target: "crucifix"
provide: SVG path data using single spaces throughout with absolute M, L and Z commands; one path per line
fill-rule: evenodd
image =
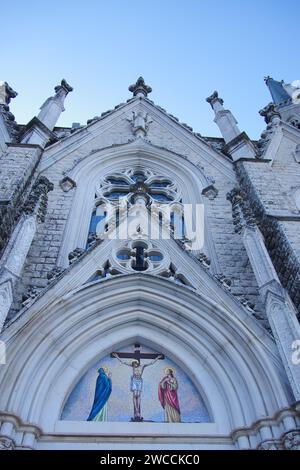
M 141 395 L 143 387 L 143 380 L 142 376 L 145 368 L 152 365 L 159 360 L 165 359 L 165 355 L 158 353 L 145 353 L 141 352 L 141 348 L 140 344 L 136 343 L 134 352 L 120 352 L 122 353 L 112 352 L 111 357 L 117 358 L 121 364 L 128 366 L 132 368 L 132 374 L 131 378 L 130 389 L 133 395 L 133 401 L 134 415 L 131 421 L 139 422 L 144 420 L 141 414 Z M 141 359 L 152 359 L 152 361 L 148 363 L 141 365 Z M 124 361 L 124 358 L 133 359 L 129 362 Z

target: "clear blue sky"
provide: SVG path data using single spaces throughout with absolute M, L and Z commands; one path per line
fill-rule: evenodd
M 3 16 L 1 24 L 1 70 L 0 79 L 7 81 L 19 94 L 10 106 L 19 123 L 26 123 L 37 113 L 40 106 L 47 97 L 53 94 L 53 87 L 64 77 L 74 88 L 74 92 L 69 95 L 66 102 L 66 110 L 62 115 L 58 124 L 69 125 L 73 122 L 84 124 L 86 120 L 124 101 L 131 96 L 127 89 L 140 74 L 153 89 L 150 98 L 204 135 L 219 135 L 210 106 L 204 99 L 216 89 L 239 121 L 239 126 L 253 138 L 257 138 L 264 127 L 264 122 L 257 112 L 271 100 L 262 77 L 269 74 L 276 79 L 284 79 L 289 82 L 300 78 L 299 61 L 299 32 L 300 2 L 295 0 L 251 0 L 217 0 L 213 1 L 193 0 L 59 0 L 14 0 L 11 5 L 1 0 Z

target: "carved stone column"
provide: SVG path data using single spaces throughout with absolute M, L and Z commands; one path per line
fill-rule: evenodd
M 300 365 L 293 363 L 293 342 L 300 339 L 300 326 L 296 316 L 296 310 L 287 292 L 282 286 L 265 245 L 263 237 L 253 218 L 251 209 L 243 193 L 235 188 L 227 197 L 231 201 L 233 209 L 233 217 L 237 232 L 241 233 L 246 250 L 257 281 L 260 295 L 264 304 L 268 320 L 296 400 L 300 400 Z

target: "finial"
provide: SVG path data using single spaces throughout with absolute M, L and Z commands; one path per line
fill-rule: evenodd
M 144 80 L 143 77 L 139 77 L 135 84 L 129 86 L 128 90 L 133 93 L 133 96 L 142 96 L 147 97 L 148 93 L 150 93 L 152 92 L 152 88 L 150 86 L 146 85 Z
M 268 105 L 259 111 L 259 113 L 263 118 L 264 116 L 265 121 L 267 124 L 271 122 L 276 122 L 280 121 L 281 117 L 280 113 L 278 112 L 274 103 L 269 103 Z
M 62 79 L 61 82 L 61 84 L 56 86 L 54 89 L 56 93 L 59 93 L 59 91 L 63 90 L 67 93 L 66 94 L 73 91 L 73 88 L 69 85 L 65 79 Z
M 8 84 L 7 82 L 1 81 L 0 82 L 0 104 L 4 104 L 7 105 L 10 103 L 11 99 L 16 97 L 18 93 L 11 88 Z
M 219 98 L 218 93 L 219 92 L 215 91 L 207 98 L 206 97 L 206 101 L 212 105 L 210 106 L 212 106 L 214 102 L 219 101 L 222 106 L 224 102 L 223 99 Z

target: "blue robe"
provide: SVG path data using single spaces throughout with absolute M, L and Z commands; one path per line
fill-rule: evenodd
M 112 382 L 110 378 L 106 374 L 103 368 L 99 368 L 98 373 L 99 373 L 96 384 L 95 395 L 93 405 L 89 416 L 86 421 L 92 421 L 98 414 L 107 402 L 111 394 L 112 390 Z

